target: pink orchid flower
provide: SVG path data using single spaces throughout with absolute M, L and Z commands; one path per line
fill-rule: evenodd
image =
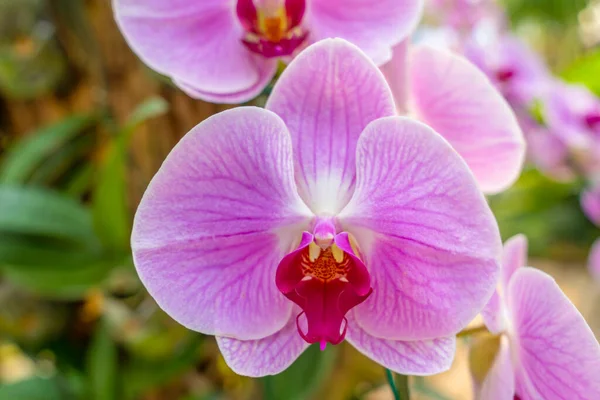
M 416 26 L 422 13 L 423 0 L 162 0 L 113 0 L 116 20 L 129 44 L 142 60 L 153 69 L 173 79 L 174 83 L 191 96 L 211 102 L 238 103 L 248 101 L 260 94 L 277 72 L 278 60 L 286 61 L 306 45 L 325 38 L 334 37 L 344 38 L 358 46 L 378 64 L 384 63 L 391 58 L 391 48 L 405 38 Z
M 507 34 L 494 34 L 481 37 L 474 35 L 465 44 L 464 55 L 482 71 L 486 74 L 512 106 L 529 107 L 533 101 L 543 95 L 552 79 L 551 75 L 543 61 L 539 55 L 518 38 Z
M 465 59 L 451 52 L 424 45 L 412 46 L 406 42 L 395 48 L 393 59 L 381 68 L 394 94 L 399 113 L 413 116 L 427 124 L 444 137 L 464 159 L 474 174 L 482 190 L 490 194 L 502 191 L 514 183 L 520 174 L 525 156 L 525 142 L 518 122 L 511 108 L 485 75 Z
M 568 147 L 581 164 L 582 169 L 592 172 L 597 170 L 600 153 L 600 100 L 585 86 L 569 84 L 557 80 L 552 84 L 544 98 L 544 114 L 548 128 Z
M 489 331 L 500 336 L 499 349 L 485 379 L 476 386 L 476 398 L 484 400 L 549 400 L 600 399 L 600 346 L 582 316 L 552 278 L 542 271 L 526 266 L 527 240 L 523 235 L 517 235 L 506 242 L 499 291 L 492 298 L 483 313 Z
M 421 122 L 395 116 L 393 96 L 378 68 L 355 46 L 341 39 L 328 39 L 309 47 L 290 64 L 275 86 L 266 108 L 241 107 L 213 116 L 190 131 L 172 151 L 146 191 L 135 217 L 132 245 L 135 264 L 141 279 L 161 308 L 186 327 L 215 337 L 228 365 L 239 374 L 254 376 L 275 374 L 288 367 L 311 343 L 334 344 L 346 339 L 359 350 L 384 366 L 401 373 L 423 375 L 448 369 L 455 349 L 455 335 L 481 310 L 494 291 L 502 247 L 497 224 L 468 167 L 445 140 Z

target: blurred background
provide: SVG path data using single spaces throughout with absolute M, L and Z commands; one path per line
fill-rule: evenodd
M 289 370 L 277 376 L 260 379 L 242 378 L 230 371 L 219 354 L 214 339 L 186 330 L 161 312 L 137 279 L 130 255 L 129 238 L 133 212 L 147 184 L 173 146 L 192 126 L 227 107 L 190 99 L 167 80 L 144 67 L 127 46 L 115 24 L 109 0 L 0 0 L 0 400 L 46 400 L 93 399 L 97 400 L 320 399 L 392 399 L 383 369 L 344 344 L 322 352 L 312 346 Z M 600 335 L 600 282 L 594 282 L 586 266 L 589 249 L 600 232 L 580 205 L 581 192 L 594 185 L 600 170 L 557 176 L 533 156 L 517 185 L 506 192 L 489 198 L 505 239 L 521 231 L 529 236 L 531 264 L 551 273 L 588 320 L 595 332 Z M 498 4 L 506 29 L 543 58 L 557 79 L 585 85 L 591 93 L 600 94 L 600 0 L 506 0 Z M 413 399 L 471 399 L 467 343 L 461 343 L 453 370 L 437 377 L 410 379 Z M 451 27 L 455 34 L 470 34 L 476 27 L 449 23 L 443 19 L 453 12 L 463 15 L 465 1 L 431 1 L 423 27 Z M 534 103 L 527 113 L 540 126 L 547 126 Z

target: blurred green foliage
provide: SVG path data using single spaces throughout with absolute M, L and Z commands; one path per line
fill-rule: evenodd
M 597 95 L 600 96 L 600 48 L 582 57 L 562 72 L 562 76 L 566 81 L 587 86 L 591 90 Z
M 518 22 L 525 19 L 532 18 L 543 21 L 545 23 L 551 22 L 565 24 L 572 24 L 576 21 L 578 13 L 582 9 L 588 4 L 588 0 L 500 0 L 500 3 L 504 4 L 510 19 L 514 22 Z
M 518 233 L 522 233 L 528 236 L 530 245 L 529 254 L 533 256 L 569 261 L 584 261 L 590 246 L 600 232 L 586 217 L 581 209 L 579 195 L 584 186 L 582 182 L 559 183 L 544 176 L 538 171 L 534 169 L 529 169 L 524 171 L 518 182 L 508 190 L 494 196 L 490 197 L 490 205 L 498 221 L 503 238 L 506 239 Z
M 0 92 L 14 98 L 31 98 L 51 92 L 62 82 L 67 73 L 67 64 L 61 49 L 56 39 L 54 26 L 49 22 L 49 9 L 46 2 L 42 0 L 1 0 L 0 5 Z

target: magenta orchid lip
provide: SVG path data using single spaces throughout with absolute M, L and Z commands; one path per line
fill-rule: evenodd
M 252 0 L 238 0 L 236 10 L 239 20 L 246 31 L 245 35 L 241 40 L 248 49 L 267 58 L 292 56 L 307 39 L 309 32 L 301 26 L 306 9 L 306 0 L 287 0 L 283 2 L 275 0 L 262 1 L 256 3 Z

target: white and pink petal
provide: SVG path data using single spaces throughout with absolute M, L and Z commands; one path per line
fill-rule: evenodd
M 380 65 L 390 60 L 392 56 L 392 48 L 410 35 L 416 27 L 421 17 L 424 4 L 424 0 L 380 0 L 376 1 L 366 0 L 310 0 L 310 6 L 307 10 L 306 21 L 312 40 L 317 41 L 326 38 L 338 37 L 349 41 L 361 48 L 376 64 Z
M 450 336 L 464 328 L 482 309 L 492 295 L 497 281 L 501 251 L 501 241 L 496 221 L 466 164 L 444 139 L 424 124 L 407 118 L 391 117 L 375 121 L 367 127 L 360 138 L 357 150 L 357 185 L 353 198 L 339 216 L 342 228 L 354 236 L 371 274 L 373 293 L 366 301 L 355 309 L 356 319 L 365 331 L 374 336 L 395 340 L 419 340 Z
M 168 314 L 184 326 L 203 333 L 245 339 L 259 339 L 279 331 L 290 318 L 291 304 L 278 290 L 275 284 L 275 272 L 280 259 L 293 248 L 310 218 L 310 212 L 298 196 L 294 182 L 290 139 L 284 123 L 274 113 L 258 108 L 246 107 L 226 111 L 207 119 L 187 134 L 173 150 L 149 185 L 135 216 L 132 240 L 134 260 L 139 276 L 151 295 Z
M 362 329 L 351 311 L 347 316 L 348 320 L 348 327 L 346 340 L 359 351 L 371 359 L 394 372 L 405 375 L 416 375 L 420 376 L 437 374 L 449 369 L 453 361 L 456 348 L 456 337 L 449 337 L 430 340 L 400 341 L 382 339 L 371 335 Z
M 508 290 L 509 305 L 514 332 L 512 333 L 513 345 L 517 355 L 517 395 L 524 399 L 572 400 L 579 399 L 583 400 L 600 398 L 600 345 L 583 317 L 550 276 L 536 269 L 526 267 L 520 269 L 513 274 Z
M 446 51 L 427 46 L 415 46 L 409 53 L 409 90 L 412 110 L 418 118 L 430 126 L 445 138 L 465 160 L 473 172 L 482 190 L 487 193 L 495 193 L 507 189 L 520 176 L 525 154 L 525 142 L 518 122 L 510 106 L 488 79 L 479 69 L 463 58 Z
M 264 79 L 265 64 L 272 65 L 272 61 L 257 57 L 245 48 L 241 41 L 244 35 L 243 29 L 235 15 L 235 3 L 219 0 L 196 1 L 178 0 L 112 0 L 116 20 L 127 42 L 144 63 L 153 69 L 171 78 L 185 89 L 193 88 L 192 95 L 201 98 L 208 93 L 206 100 L 211 100 L 210 95 L 219 96 L 238 94 L 232 101 L 245 101 L 251 99 L 256 90 L 252 90 Z M 227 103 L 227 96 L 220 100 Z
M 216 338 L 220 350 L 228 366 L 237 374 L 252 377 L 259 377 L 278 374 L 288 368 L 306 349 L 310 345 L 302 339 L 298 333 L 295 315 L 293 316 L 283 328 L 272 335 L 262 339 L 245 341 L 223 337 Z
M 284 120 L 292 137 L 296 178 L 300 194 L 315 214 L 335 215 L 349 200 L 354 189 L 356 176 L 355 157 L 358 138 L 365 127 L 371 122 L 381 117 L 394 115 L 394 104 L 390 90 L 381 73 L 372 62 L 355 45 L 340 39 L 326 39 L 308 48 L 297 57 L 282 74 L 265 107 L 274 112 Z

